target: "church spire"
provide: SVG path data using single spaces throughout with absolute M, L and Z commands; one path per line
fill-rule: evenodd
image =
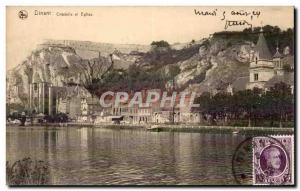
M 283 56 L 279 53 L 278 40 L 277 43 L 276 52 L 273 57 L 274 58 L 279 58 Z
M 266 39 L 265 38 L 263 34 L 263 29 L 261 28 L 258 40 L 255 48 L 255 52 L 258 53 L 259 57 L 259 59 L 264 59 L 268 60 L 272 59 L 272 56 L 267 45 Z

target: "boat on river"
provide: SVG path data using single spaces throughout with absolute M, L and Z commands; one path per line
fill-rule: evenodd
M 151 131 L 159 131 L 160 127 L 157 125 L 151 125 L 145 128 L 148 130 Z

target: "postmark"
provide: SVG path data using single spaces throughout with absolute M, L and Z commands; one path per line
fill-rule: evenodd
M 232 158 L 232 172 L 235 182 L 240 185 L 252 185 L 253 175 L 252 159 L 253 161 L 252 152 L 252 141 L 253 137 L 247 137 L 240 143 L 239 144 L 235 150 L 235 151 Z

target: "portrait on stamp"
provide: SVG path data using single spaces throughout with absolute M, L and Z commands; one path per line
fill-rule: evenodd
M 286 167 L 287 156 L 286 155 L 283 149 L 278 146 L 269 146 L 263 150 L 260 156 L 260 166 L 266 176 L 270 176 L 275 177 L 279 175 L 283 172 Z
M 254 184 L 273 184 L 277 185 L 282 184 L 288 184 L 292 183 L 291 165 L 291 158 L 293 157 L 292 148 L 293 141 L 291 136 L 281 137 L 253 137 L 253 158 Z

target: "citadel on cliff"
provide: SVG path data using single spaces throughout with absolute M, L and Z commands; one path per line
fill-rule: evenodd
M 149 47 L 135 45 L 135 51 L 130 52 L 125 44 L 121 47 L 121 51 L 114 49 L 107 44 L 105 47 L 110 50 L 101 54 L 97 49 L 97 45 L 86 42 L 82 44 L 69 41 L 50 41 L 39 46 L 38 51 L 32 53 L 31 57 L 28 57 L 26 61 L 8 73 L 7 86 L 7 102 L 9 110 L 11 105 L 16 104 L 24 105 L 28 114 L 34 114 L 53 115 L 59 113 L 66 113 L 73 121 L 92 122 L 102 123 L 100 122 L 124 121 L 131 123 L 149 123 L 153 122 L 157 123 L 176 122 L 185 122 L 196 123 L 200 121 L 201 117 L 199 113 L 193 112 L 192 108 L 183 108 L 174 110 L 174 108 L 160 108 L 153 106 L 146 108 L 140 108 L 135 106 L 130 108 L 125 104 L 119 107 L 102 108 L 99 103 L 99 100 L 88 91 L 83 85 L 81 68 L 75 65 L 85 59 L 99 59 L 103 56 L 107 57 L 106 62 L 114 65 L 114 67 L 120 67 L 119 63 L 126 66 L 137 62 L 140 57 L 132 52 L 149 51 Z M 213 88 L 209 90 L 214 94 L 220 91 L 225 91 L 232 94 L 237 91 L 247 89 L 260 88 L 266 91 L 276 83 L 283 82 L 290 86 L 293 94 L 294 90 L 294 57 L 290 52 L 290 48 L 286 47 L 282 50 L 276 49 L 276 53 L 272 55 L 269 49 L 265 38 L 262 31 L 255 46 L 250 49 L 249 53 L 248 68 L 248 72 L 243 75 L 236 78 L 230 82 L 222 89 Z M 203 71 L 199 66 L 203 66 L 204 61 L 203 56 L 203 46 L 201 45 L 199 49 L 199 53 L 195 55 L 201 59 L 200 63 L 194 71 Z M 174 80 L 179 83 L 185 77 L 179 77 L 186 75 L 183 70 Z M 189 84 L 188 90 L 198 87 L 199 83 Z M 142 91 L 145 97 L 148 92 L 160 90 L 151 89 Z M 210 69 L 206 71 L 206 76 L 214 67 L 218 67 L 213 65 Z M 8 112 L 12 113 L 17 111 L 13 109 Z M 27 75 L 27 73 L 32 73 L 32 75 Z M 197 92 L 201 95 L 201 90 Z M 19 83 L 24 81 L 28 83 Z

